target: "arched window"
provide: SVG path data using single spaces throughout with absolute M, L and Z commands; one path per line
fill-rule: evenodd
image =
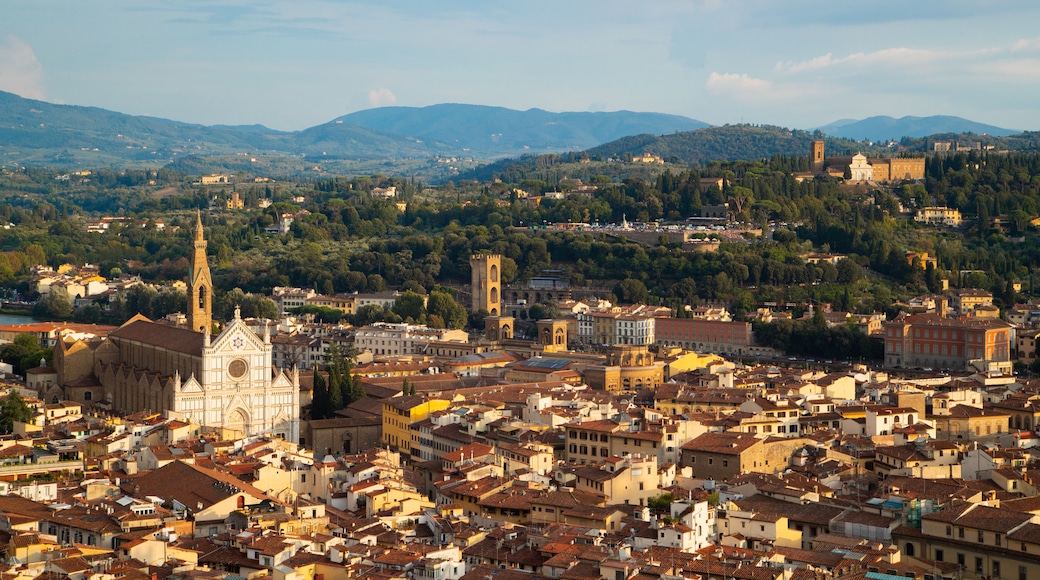
M 198 308 L 205 309 L 207 293 L 207 289 L 204 285 L 199 288 L 198 301 Z
M 495 303 L 499 302 L 499 293 L 497 287 L 492 287 L 490 290 L 490 302 Z
M 498 282 L 499 274 L 498 270 L 498 266 L 493 264 L 490 269 L 490 282 L 494 283 Z
M 904 555 L 912 557 L 915 555 L 915 548 L 914 543 L 906 542 L 904 550 Z

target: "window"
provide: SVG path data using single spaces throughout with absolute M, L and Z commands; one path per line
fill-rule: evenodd
M 946 526 L 946 535 L 948 536 L 952 536 L 952 526 Z
M 983 573 L 983 557 L 975 557 L 975 571 L 978 575 Z
M 965 532 L 963 527 L 958 527 L 958 537 L 962 539 L 965 537 Z
M 999 578 L 1000 576 L 1000 561 L 998 560 L 993 560 L 992 565 L 992 575 Z
M 944 561 L 944 551 L 940 549 L 936 549 L 935 552 L 935 560 L 940 561 L 940 562 Z
M 1026 580 L 1027 578 L 1026 566 L 1020 565 L 1018 568 L 1018 579 L 1021 580 Z
M 607 442 L 608 440 L 608 435 L 606 434 L 601 434 L 600 437 L 600 441 L 603 442 Z
M 724 460 L 722 461 L 723 467 L 728 467 L 728 460 Z
M 569 449 L 570 452 L 572 453 L 576 453 L 577 451 L 577 445 L 575 444 L 570 444 Z
M 607 457 L 608 455 L 608 449 L 605 447 L 604 447 L 600 449 L 600 456 L 603 457 Z
M 977 541 L 981 543 L 984 542 L 984 534 L 982 530 L 978 530 L 977 533 Z
M 965 558 L 965 554 L 961 553 L 957 553 L 957 564 L 963 568 L 965 565 L 966 560 Z
M 1000 533 L 996 533 L 995 536 L 995 545 L 997 546 L 1001 546 L 1001 544 L 1002 538 Z

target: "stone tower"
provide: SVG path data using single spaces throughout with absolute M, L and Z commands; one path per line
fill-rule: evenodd
M 811 160 L 811 169 L 814 173 L 818 173 L 822 172 L 824 165 L 825 157 L 824 140 L 815 140 L 812 142 L 810 162 Z
M 475 312 L 483 309 L 491 316 L 499 316 L 501 312 L 501 283 L 500 279 L 501 265 L 501 255 L 471 255 L 470 261 L 472 273 L 471 283 L 472 299 L 472 311 Z
M 206 254 L 207 243 L 204 237 L 203 228 L 201 220 L 201 212 L 198 211 L 193 243 L 193 250 L 187 283 L 187 322 L 190 329 L 199 332 L 206 332 L 210 330 L 212 323 L 212 282 Z

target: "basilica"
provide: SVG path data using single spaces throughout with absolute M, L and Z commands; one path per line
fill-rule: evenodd
M 299 377 L 296 369 L 275 369 L 272 364 L 272 347 L 268 331 L 259 336 L 245 324 L 236 309 L 234 318 L 216 335 L 212 334 L 212 283 L 206 256 L 206 244 L 200 214 L 197 219 L 188 279 L 187 328 L 153 322 L 138 314 L 104 338 L 61 341 L 55 346 L 54 361 L 59 392 L 45 395 L 91 404 L 101 409 L 124 414 L 167 411 L 171 417 L 214 430 L 222 430 L 225 437 L 265 434 L 294 441 L 299 440 Z

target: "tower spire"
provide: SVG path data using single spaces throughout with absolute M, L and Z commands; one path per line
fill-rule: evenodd
M 206 254 L 207 243 L 205 239 L 201 217 L 201 211 L 198 210 L 193 243 L 193 250 L 188 280 L 188 290 L 187 321 L 190 329 L 199 332 L 206 332 L 211 328 L 212 320 L 211 300 L 212 296 L 212 282 Z

